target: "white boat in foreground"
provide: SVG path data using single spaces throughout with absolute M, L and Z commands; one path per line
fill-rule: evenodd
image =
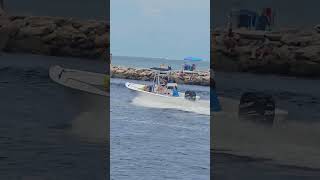
M 109 92 L 106 91 L 105 83 L 105 79 L 106 75 L 104 74 L 84 71 L 72 69 L 63 68 L 57 65 L 55 66 L 50 67 L 49 71 L 49 75 L 51 79 L 57 83 L 70 88 L 75 89 L 86 92 L 102 96 L 109 96 Z
M 172 102 L 190 102 L 197 101 L 201 98 L 193 91 L 187 91 L 184 93 L 178 91 L 178 87 L 176 83 L 171 81 L 170 78 L 170 72 L 172 72 L 168 69 L 158 68 L 151 68 L 154 72 L 154 77 L 153 84 L 151 85 L 143 84 L 139 84 L 128 82 L 125 83 L 125 86 L 129 89 L 135 91 L 144 95 L 156 98 L 159 100 L 165 101 L 172 100 Z

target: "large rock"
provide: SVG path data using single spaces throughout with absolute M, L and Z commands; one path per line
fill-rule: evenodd
M 90 58 L 96 58 L 106 56 L 106 52 L 109 47 L 109 26 L 106 22 L 100 21 L 85 21 L 72 19 L 52 17 L 14 16 L 0 15 L 0 34 L 1 38 L 0 43 L 0 49 L 12 52 L 37 53 L 39 54 L 52 55 L 72 56 Z
M 273 49 L 273 53 L 278 56 L 278 59 L 284 60 L 288 60 L 292 58 L 293 56 L 292 52 L 290 50 L 289 46 L 285 45 L 283 46 L 282 46 L 279 48 L 275 48 Z
M 305 46 L 309 45 L 313 41 L 313 37 L 311 35 L 305 36 L 298 36 L 295 34 L 285 34 L 287 35 L 283 35 L 282 39 L 281 37 L 281 42 L 282 42 L 287 45 L 292 46 Z
M 94 42 L 96 47 L 106 47 L 108 45 L 109 41 L 109 36 L 106 32 L 105 34 L 96 37 Z
M 35 36 L 41 36 L 49 34 L 53 32 L 54 30 L 53 28 L 49 26 L 35 27 L 30 26 L 26 26 L 26 27 L 21 28 L 18 34 L 18 38 L 30 37 Z
M 298 59 L 315 60 L 320 59 L 319 56 L 320 58 L 320 45 L 316 45 L 318 46 L 310 46 L 299 49 L 295 52 L 296 59 Z

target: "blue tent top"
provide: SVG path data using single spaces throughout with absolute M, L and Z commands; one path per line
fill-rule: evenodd
M 203 59 L 195 57 L 187 57 L 185 58 L 184 59 L 184 60 L 189 61 L 202 61 Z

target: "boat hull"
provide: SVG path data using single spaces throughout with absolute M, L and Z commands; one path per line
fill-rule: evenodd
M 49 70 L 49 75 L 52 80 L 57 83 L 70 88 L 82 91 L 89 93 L 98 95 L 103 96 L 109 96 L 109 94 L 104 87 L 104 90 L 103 88 L 105 81 L 105 75 L 103 74 L 90 72 L 71 69 L 63 68 L 59 66 L 51 66 Z
M 101 86 L 103 83 L 103 74 L 94 73 L 70 69 L 66 69 L 59 66 L 52 66 L 49 71 L 49 75 L 52 80 L 58 84 L 62 85 L 64 88 L 64 92 L 63 94 L 65 102 L 61 105 L 65 107 L 64 109 L 68 109 L 68 112 L 65 112 L 66 115 L 71 122 L 72 126 L 69 132 L 73 135 L 78 136 L 81 140 L 105 144 L 109 143 L 110 114 L 109 111 L 109 94 L 98 89 L 94 87 L 96 85 Z M 59 76 L 62 71 L 64 70 L 71 73 L 63 75 L 59 78 Z

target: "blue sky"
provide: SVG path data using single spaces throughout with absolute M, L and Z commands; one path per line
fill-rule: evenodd
M 163 57 L 173 59 L 182 59 L 187 56 L 194 56 L 203 58 L 208 60 L 210 56 L 210 0 L 111 0 L 110 10 L 111 15 L 110 19 L 111 25 L 111 53 L 115 56 L 155 57 Z

